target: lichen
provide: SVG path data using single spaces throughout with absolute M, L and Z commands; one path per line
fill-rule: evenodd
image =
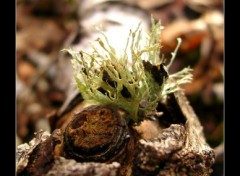
M 158 21 L 156 24 L 152 17 L 152 27 L 150 33 L 143 32 L 140 23 L 135 30 L 130 30 L 125 49 L 121 52 L 115 50 L 110 44 L 106 35 L 100 31 L 100 35 L 92 45 L 92 52 L 88 52 L 82 51 L 78 52 L 71 49 L 63 49 L 72 55 L 72 59 L 73 71 L 77 86 L 85 101 L 90 101 L 102 105 L 111 104 L 123 109 L 129 113 L 129 117 L 135 122 L 138 122 L 148 117 L 148 114 L 154 114 L 151 112 L 156 112 L 156 108 L 159 101 L 166 95 L 178 90 L 180 85 L 191 81 L 192 77 L 190 68 L 185 68 L 181 71 L 174 74 L 169 75 L 168 70 L 174 59 L 181 42 L 181 40 L 177 38 L 178 44 L 168 64 L 166 63 L 167 59 L 160 53 L 161 49 L 161 32 L 164 28 Z M 176 81 L 168 81 L 173 79 Z

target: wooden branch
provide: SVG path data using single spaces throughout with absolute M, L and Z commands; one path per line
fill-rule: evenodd
M 109 155 L 104 159 L 104 150 L 101 149 L 101 145 L 96 145 L 99 149 L 90 149 L 95 151 L 94 155 L 98 156 L 98 150 L 102 156 L 102 163 L 94 162 L 94 158 L 100 157 L 93 157 L 93 161 L 88 161 L 90 156 L 86 156 L 86 161 L 81 157 L 81 162 L 77 162 L 68 157 L 69 159 L 63 158 L 66 148 L 62 147 L 60 152 L 55 151 L 60 149 L 58 143 L 64 144 L 63 134 L 62 130 L 55 130 L 51 136 L 41 132 L 36 134 L 36 139 L 31 140 L 30 145 L 24 144 L 17 148 L 17 171 L 18 175 L 24 174 L 37 175 L 62 175 L 71 176 L 75 174 L 80 175 L 103 175 L 118 175 L 122 176 L 129 175 L 135 176 L 146 175 L 161 176 L 170 175 L 174 176 L 183 175 L 195 176 L 204 175 L 208 176 L 211 172 L 211 167 L 214 162 L 214 153 L 205 140 L 201 125 L 197 117 L 183 93 L 179 91 L 169 96 L 163 105 L 168 112 L 168 119 L 171 123 L 169 127 L 164 127 L 161 123 L 161 118 L 153 122 L 159 125 L 158 131 L 156 136 L 148 139 L 141 137 L 149 130 L 144 127 L 138 127 L 144 129 L 140 130 L 131 127 L 127 128 L 122 125 L 123 129 L 130 130 L 126 133 L 128 140 L 125 140 L 121 150 L 117 149 Z M 91 115 L 87 117 L 94 124 L 93 119 L 99 120 L 92 114 L 101 114 L 101 108 L 106 109 L 107 105 L 102 107 L 88 108 L 77 116 L 86 118 L 88 111 Z M 82 123 L 80 118 L 79 125 L 72 125 L 81 127 Z M 172 123 L 171 118 L 174 118 L 177 123 Z M 94 144 L 95 137 L 91 139 Z M 99 129 L 94 127 L 95 131 Z M 98 132 L 91 131 L 95 134 Z M 119 114 L 115 117 L 119 118 Z M 119 122 L 123 123 L 123 119 Z M 113 151 L 114 144 L 111 151 Z M 176 119 L 180 119 L 178 122 Z M 74 121 L 69 122 L 73 123 Z

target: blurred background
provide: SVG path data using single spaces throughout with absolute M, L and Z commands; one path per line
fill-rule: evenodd
M 192 83 L 183 86 L 190 103 L 198 116 L 203 127 L 206 139 L 209 144 L 216 151 L 216 162 L 213 168 L 212 176 L 223 176 L 224 156 L 224 53 L 224 22 L 223 1 L 219 0 L 115 0 L 22 0 L 17 0 L 16 13 L 16 54 L 17 64 L 16 68 L 17 128 L 16 141 L 17 145 L 29 141 L 34 136 L 34 132 L 40 129 L 51 131 L 48 118 L 60 108 L 71 92 L 72 76 L 69 60 L 59 51 L 69 46 L 80 50 L 88 47 L 87 43 L 96 39 L 96 34 L 91 28 L 97 24 L 101 24 L 107 30 L 117 28 L 121 30 L 125 26 L 137 21 L 141 21 L 147 26 L 149 25 L 150 15 L 161 21 L 164 28 L 161 39 L 162 45 L 161 51 L 168 59 L 176 46 L 176 38 L 181 37 L 183 41 L 176 58 L 170 69 L 170 73 L 178 71 L 184 67 L 189 66 L 194 69 Z M 112 35 L 112 41 L 118 43 L 123 36 L 120 32 L 119 35 Z

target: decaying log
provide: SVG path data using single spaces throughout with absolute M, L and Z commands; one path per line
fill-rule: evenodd
M 170 95 L 162 105 L 165 109 L 166 114 L 168 114 L 169 123 L 166 127 L 166 122 L 162 123 L 159 119 L 153 122 L 160 126 L 157 127 L 158 133 L 147 139 L 143 138 L 144 133 L 148 133 L 148 130 L 143 126 L 134 127 L 128 126 L 134 131 L 127 135 L 131 140 L 131 144 L 125 145 L 120 145 L 125 149 L 120 150 L 125 152 L 121 153 L 122 156 L 128 155 L 128 157 L 114 157 L 119 155 L 119 151 L 111 152 L 111 156 L 104 161 L 104 155 L 101 163 L 98 158 L 94 163 L 94 159 L 91 161 L 86 163 L 88 155 L 85 162 L 83 157 L 79 162 L 72 161 L 68 155 L 69 160 L 62 157 L 66 156 L 60 152 L 55 152 L 52 150 L 59 150 L 59 147 L 53 147 L 59 143 L 64 144 L 63 133 L 61 130 L 55 130 L 50 137 L 48 134 L 45 138 L 42 132 L 37 135 L 35 140 L 32 141 L 32 149 L 27 148 L 25 144 L 19 146 L 17 150 L 18 155 L 17 162 L 17 170 L 19 174 L 24 173 L 35 175 L 74 175 L 73 170 L 75 170 L 78 175 L 87 175 L 85 174 L 95 175 L 99 173 L 103 173 L 106 175 L 120 175 L 120 176 L 127 175 L 139 176 L 142 175 L 154 175 L 158 176 L 169 175 L 188 175 L 193 176 L 206 175 L 210 175 L 211 171 L 211 167 L 214 162 L 214 153 L 213 151 L 206 142 L 202 131 L 202 127 L 197 117 L 183 93 L 180 91 Z M 176 123 L 171 123 L 171 118 L 182 119 Z M 98 146 L 94 153 L 89 153 L 89 155 L 95 155 L 98 149 L 102 152 L 102 148 Z M 86 113 L 85 107 L 79 113 Z M 50 168 L 45 168 L 47 163 Z M 171 117 L 171 114 L 176 117 Z M 67 150 L 63 148 L 60 150 Z

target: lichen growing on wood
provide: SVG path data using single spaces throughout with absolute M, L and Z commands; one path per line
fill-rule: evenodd
M 166 58 L 161 53 L 161 32 L 163 28 L 159 22 L 156 23 L 152 18 L 152 27 L 150 33 L 145 33 L 141 28 L 141 24 L 134 30 L 130 30 L 125 49 L 121 52 L 115 50 L 110 44 L 106 35 L 100 31 L 101 35 L 92 45 L 92 52 L 88 52 L 82 51 L 78 52 L 71 49 L 65 49 L 72 57 L 73 71 L 77 86 L 85 101 L 90 101 L 96 104 L 106 105 L 111 104 L 123 109 L 129 113 L 131 119 L 135 122 L 139 122 L 155 112 L 158 102 L 166 95 L 174 92 L 179 89 L 179 85 L 186 83 L 191 81 L 192 77 L 190 68 L 185 68 L 181 71 L 174 74 L 169 75 L 168 70 L 174 59 L 181 42 L 181 40 L 177 39 L 178 43 L 176 48 L 172 55 L 172 57 L 168 63 Z M 171 81 L 167 78 L 172 78 L 176 81 Z

